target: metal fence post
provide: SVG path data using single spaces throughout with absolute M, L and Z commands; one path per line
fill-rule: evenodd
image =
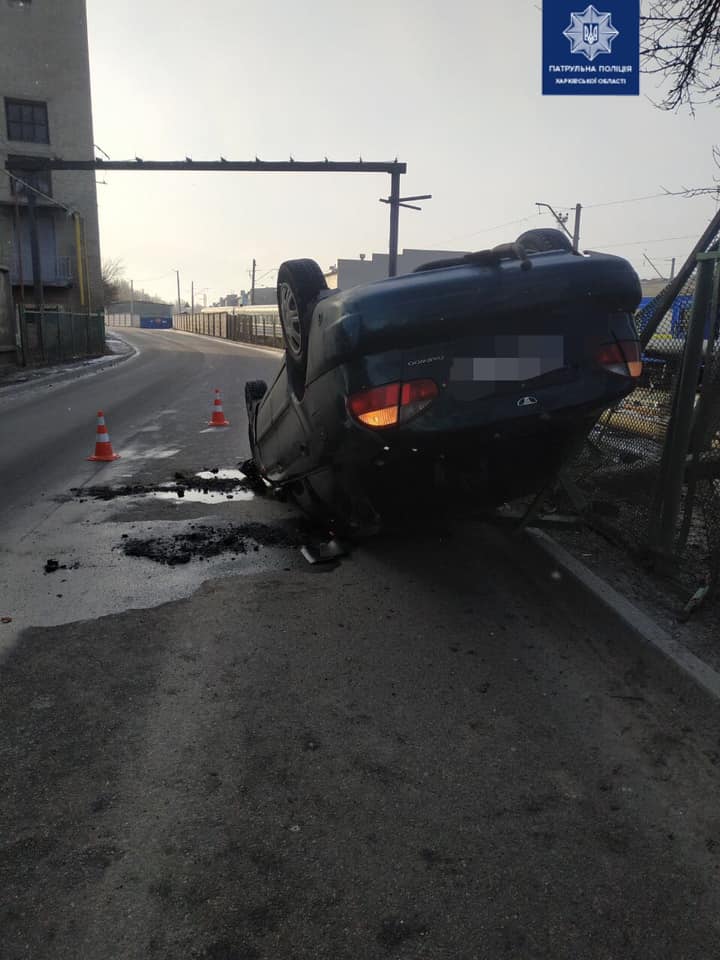
M 704 332 L 712 295 L 712 285 L 715 254 L 697 254 L 698 270 L 696 284 L 679 381 L 675 393 L 672 416 L 666 440 L 666 451 L 665 468 L 659 476 L 659 498 L 661 506 L 655 542 L 657 551 L 662 558 L 668 559 L 673 556 L 676 527 L 679 513 L 697 389 L 703 350 Z

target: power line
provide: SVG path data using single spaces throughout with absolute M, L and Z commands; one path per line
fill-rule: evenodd
M 672 197 L 694 198 L 698 196 L 716 194 L 720 197 L 720 184 L 712 187 L 684 188 L 680 191 L 669 191 L 665 189 L 659 193 L 629 198 L 612 200 L 599 203 L 583 205 L 583 210 L 594 209 L 661 198 Z M 449 243 L 493 232 L 507 227 L 530 222 L 542 217 L 542 213 L 509 221 L 468 234 L 456 235 L 445 242 Z M 646 241 L 634 241 L 616 246 L 648 242 L 663 242 L 654 240 Z M 571 210 L 575 207 L 557 206 L 561 210 Z M 687 237 L 680 238 L 665 238 L 669 240 L 678 239 L 687 239 Z
M 529 216 L 509 221 L 468 234 L 458 235 L 448 239 L 445 243 L 452 243 L 458 240 L 466 239 L 480 235 L 490 233 L 503 228 L 529 222 L 540 218 L 542 214 L 535 214 Z
M 635 245 L 639 245 L 653 243 L 658 243 L 691 239 L 697 239 L 697 234 L 663 238 L 653 238 L 641 240 L 629 241 L 605 242 L 600 246 L 592 245 L 591 249 L 596 249 L 600 250 L 614 248 L 620 248 Z
M 587 205 L 584 205 L 584 209 L 592 209 L 629 203 L 639 202 L 651 199 L 674 197 L 692 198 L 696 196 L 714 193 L 718 192 L 718 186 L 712 187 L 684 188 L 680 191 L 672 191 L 664 190 L 660 193 L 631 198 L 622 199 Z
M 256 278 L 256 282 L 257 282 L 274 273 L 277 273 L 279 268 L 271 268 Z
M 7 177 L 16 183 L 22 185 L 25 189 L 31 191 L 36 195 L 56 206 L 64 210 L 69 214 L 74 215 L 77 211 L 69 207 L 46 194 L 25 181 L 21 178 L 0 167 L 0 172 L 4 173 Z
M 169 270 L 164 273 L 155 277 L 149 278 L 141 278 L 136 281 L 139 283 L 148 283 L 155 282 L 169 276 L 170 274 L 175 273 L 175 270 Z
M 665 192 L 647 195 L 619 200 L 613 200 L 600 203 L 585 205 L 583 209 L 591 209 L 637 202 L 669 196 L 670 194 Z

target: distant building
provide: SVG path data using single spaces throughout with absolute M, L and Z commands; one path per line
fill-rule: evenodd
M 219 299 L 215 305 L 219 307 L 232 307 L 242 305 L 242 295 L 232 293 Z
M 254 295 L 254 305 L 277 305 L 277 291 L 275 286 L 272 287 L 261 287 L 255 288 Z M 250 305 L 250 296 L 248 292 L 248 299 L 245 305 Z
M 644 298 L 647 297 L 653 298 L 659 294 L 670 283 L 670 279 L 652 278 L 650 279 L 641 279 L 641 284 L 642 294 Z
M 126 300 L 113 302 L 106 307 L 105 313 L 110 315 L 125 314 L 130 314 L 132 309 L 133 315 L 141 318 L 148 317 L 172 317 L 173 313 L 173 305 L 163 302 L 158 301 L 136 300 L 132 301 Z
M 345 290 L 357 285 L 386 278 L 388 274 L 389 255 L 374 253 L 369 261 L 363 255 L 358 259 L 338 259 L 336 285 L 340 290 Z M 398 255 L 397 268 L 398 275 L 411 273 L 414 269 L 424 263 L 442 259 L 464 256 L 467 251 L 448 251 L 409 249 L 405 249 Z
M 37 231 L 44 304 L 72 310 L 87 310 L 88 300 L 92 309 L 101 311 L 103 302 L 95 172 L 33 171 L 24 166 L 30 158 L 55 156 L 83 160 L 94 160 L 93 134 L 85 0 L 4 0 L 0 5 L 0 33 L 3 53 L 0 59 L 0 185 L 0 264 L 8 265 L 14 301 L 34 305 L 33 271 L 26 186 L 5 175 L 6 160 L 11 162 L 11 172 L 35 190 Z M 77 247 L 74 212 L 80 215 L 81 243 Z M 81 299 L 80 272 L 85 278 L 85 296 Z

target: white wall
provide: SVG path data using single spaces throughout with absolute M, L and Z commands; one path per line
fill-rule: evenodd
M 375 253 L 370 260 L 341 259 L 337 261 L 338 274 L 338 286 L 340 290 L 348 289 L 357 285 L 383 279 L 388 276 L 388 266 L 389 258 L 388 254 L 379 254 Z M 415 268 L 425 263 L 441 259 L 463 256 L 468 251 L 449 251 L 406 249 L 399 254 L 397 271 L 398 275 L 411 273 Z

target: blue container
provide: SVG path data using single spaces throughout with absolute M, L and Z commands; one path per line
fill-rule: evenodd
M 146 329 L 172 329 L 172 317 L 141 317 L 140 322 L 140 327 Z
M 693 299 L 691 295 L 681 294 L 676 298 L 671 307 L 670 334 L 672 338 L 684 340 L 686 335 Z M 713 330 L 712 318 L 708 315 L 706 322 L 704 335 L 705 339 L 709 338 Z M 654 298 L 644 297 L 641 301 L 637 311 L 642 312 Z

